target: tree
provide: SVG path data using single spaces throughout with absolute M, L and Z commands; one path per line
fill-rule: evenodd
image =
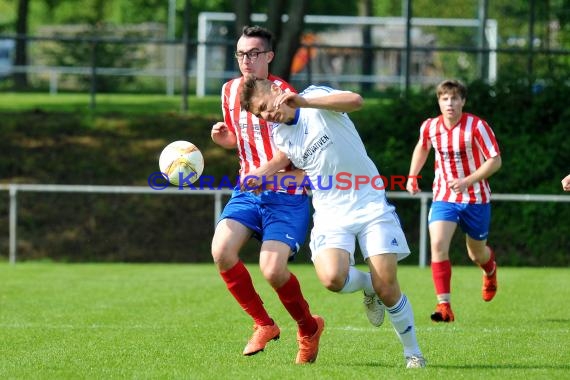
M 363 75 L 373 75 L 374 59 L 374 55 L 373 50 L 369 48 L 372 44 L 372 29 L 369 24 L 362 27 L 362 40 L 366 50 L 363 51 L 362 70 Z M 360 0 L 361 11 L 359 13 L 363 16 L 367 17 L 371 17 L 373 8 L 372 0 Z M 362 91 L 365 92 L 372 90 L 372 83 L 368 82 L 362 83 Z
M 275 58 L 272 63 L 271 68 L 272 73 L 281 77 L 289 81 L 291 64 L 295 53 L 299 47 L 304 25 L 304 17 L 307 10 L 308 0 L 293 0 L 289 1 L 281 0 L 273 0 L 269 5 L 267 13 L 268 17 L 266 25 L 273 32 L 275 39 L 275 49 L 277 53 Z M 236 22 L 234 30 L 237 38 L 241 33 L 242 27 L 251 23 L 252 4 L 251 0 L 238 0 L 233 3 L 236 16 Z M 289 4 L 288 11 L 288 18 L 284 23 L 282 20 L 286 7 L 287 2 Z
M 237 0 L 233 2 L 235 15 L 236 15 L 236 21 L 234 25 L 234 34 L 238 39 L 241 34 L 243 26 L 251 24 L 251 19 L 252 7 L 251 0 Z
M 290 70 L 294 55 L 300 45 L 301 37 L 304 27 L 304 17 L 306 13 L 307 5 L 307 0 L 292 0 L 289 4 L 289 19 L 283 24 L 283 29 L 278 31 L 277 53 L 276 58 L 272 63 L 272 72 L 288 81 L 290 77 Z M 274 13 L 271 12 L 268 14 L 274 18 L 270 22 L 280 23 L 281 19 L 281 15 L 276 12 Z

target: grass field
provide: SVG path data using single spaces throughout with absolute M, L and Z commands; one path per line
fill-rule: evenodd
M 17 112 L 38 109 L 54 112 L 77 112 L 89 114 L 91 103 L 91 96 L 85 93 L 77 94 L 61 93 L 53 96 L 47 93 L 0 93 L 0 112 Z M 182 95 L 175 96 L 140 94 L 96 94 L 94 101 L 95 113 L 103 113 L 116 112 L 139 115 L 144 114 L 152 114 L 172 112 L 179 112 L 182 108 Z M 219 96 L 211 96 L 199 98 L 190 94 L 188 101 L 188 114 L 221 114 Z
M 261 279 L 257 266 L 250 266 L 253 277 L 270 313 L 282 329 L 281 340 L 270 343 L 264 352 L 252 357 L 242 357 L 241 352 L 251 332 L 251 322 L 227 292 L 213 265 L 92 264 L 19 263 L 13 266 L 0 263 L 0 379 L 335 379 L 407 378 L 428 379 L 567 379 L 570 375 L 570 273 L 569 269 L 499 268 L 499 294 L 490 304 L 480 300 L 480 272 L 474 267 L 455 267 L 453 274 L 453 302 L 457 322 L 445 325 L 434 324 L 428 320 L 434 304 L 430 270 L 411 266 L 400 266 L 400 283 L 413 304 L 419 341 L 429 364 L 425 370 L 405 370 L 400 345 L 388 320 L 379 328 L 370 327 L 364 315 L 359 294 L 339 295 L 328 292 L 318 284 L 311 265 L 295 265 L 291 268 L 298 276 L 314 313 L 322 315 L 326 321 L 319 357 L 315 365 L 299 366 L 293 364 L 296 352 L 295 325 L 267 284 Z
M 171 96 L 155 94 L 95 94 L 95 113 L 102 113 L 117 112 L 137 115 L 177 112 L 182 111 L 182 95 L 178 94 Z M 76 94 L 62 93 L 54 95 L 47 93 L 0 93 L 0 112 L 18 112 L 37 109 L 54 112 L 76 112 L 89 113 L 91 102 L 91 96 L 87 93 Z M 219 95 L 211 95 L 199 98 L 192 93 L 188 97 L 188 114 L 221 116 L 220 99 Z M 387 100 L 371 98 L 366 100 L 367 104 L 383 103 Z

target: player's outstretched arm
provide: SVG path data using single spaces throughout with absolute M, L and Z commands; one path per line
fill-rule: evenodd
M 358 110 L 363 106 L 363 98 L 357 93 L 345 91 L 346 92 L 338 92 L 317 97 L 303 97 L 297 94 L 287 93 L 280 94 L 276 99 L 275 105 L 277 108 L 280 104 L 285 103 L 292 108 L 313 108 L 329 110 L 339 112 L 350 112 Z
M 276 150 L 275 154 L 270 161 L 263 164 L 259 167 L 247 174 L 261 177 L 264 176 L 270 176 L 283 169 L 289 165 L 290 161 L 285 153 L 278 150 Z
M 263 179 L 274 175 L 279 171 L 283 169 L 289 165 L 290 161 L 286 155 L 286 154 L 278 150 L 277 150 L 273 158 L 269 161 L 263 164 L 259 167 L 251 171 L 244 176 L 245 181 L 242 185 L 242 190 L 250 190 L 259 186 L 262 185 Z
M 307 176 L 306 172 L 304 170 L 295 168 L 293 170 L 277 172 L 274 176 L 276 181 L 284 186 L 282 187 L 298 186 L 304 182 Z

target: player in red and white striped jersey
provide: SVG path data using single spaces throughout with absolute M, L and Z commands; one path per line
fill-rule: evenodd
M 426 149 L 433 147 L 435 152 L 435 179 L 433 185 L 433 201 L 443 201 L 459 203 L 489 203 L 491 194 L 489 183 L 486 178 L 480 180 L 462 188 L 460 192 L 455 191 L 447 184 L 455 179 L 468 177 L 478 169 L 487 158 L 499 156 L 499 149 L 493 132 L 487 123 L 475 115 L 463 113 L 456 126 L 450 130 L 445 126 L 443 115 L 425 121 L 422 125 L 420 135 L 421 146 Z
M 431 244 L 431 268 L 438 304 L 430 319 L 436 322 L 452 322 L 455 318 L 450 306 L 451 268 L 449 249 L 453 235 L 458 224 L 466 235 L 466 243 L 469 258 L 484 271 L 482 296 L 485 301 L 492 301 L 497 289 L 495 253 L 487 245 L 490 221 L 490 207 L 491 192 L 488 180 L 501 166 L 500 150 L 493 131 L 486 121 L 474 115 L 463 112 L 467 90 L 461 82 L 454 80 L 445 80 L 437 86 L 436 92 L 441 115 L 424 121 L 421 126 L 419 140 L 413 152 L 407 185 L 408 192 L 415 194 L 420 191 L 417 181 L 417 176 L 423 167 L 433 146 L 435 154 L 435 175 L 433 185 L 433 200 L 429 215 L 429 228 Z
M 252 236 L 261 241 L 259 263 L 262 274 L 278 295 L 283 305 L 298 325 L 297 338 L 299 349 L 296 359 L 296 364 L 313 363 L 317 357 L 319 339 L 325 325 L 321 317 L 312 315 L 308 304 L 303 295 L 297 278 L 289 271 L 287 263 L 296 253 L 306 238 L 309 220 L 309 197 L 303 189 L 298 190 L 293 186 L 290 190 L 277 187 L 262 192 L 242 191 L 238 184 L 219 218 L 212 242 L 212 257 L 229 291 L 243 309 L 254 321 L 254 333 L 243 350 L 243 355 L 253 355 L 263 350 L 268 342 L 280 338 L 280 329 L 268 313 L 255 289 L 249 272 L 239 257 L 240 250 Z M 261 166 L 283 168 L 289 163 L 289 159 L 275 148 L 266 120 L 261 120 L 250 113 L 241 110 L 238 91 L 244 80 L 240 77 L 223 84 L 221 97 L 224 122 L 217 122 L 212 128 L 211 135 L 213 141 L 224 148 L 237 150 L 242 176 L 248 173 L 264 174 L 255 170 Z M 269 74 L 269 64 L 274 57 L 271 32 L 258 26 L 245 26 L 237 43 L 236 58 L 242 75 L 253 75 L 271 80 L 287 91 L 293 91 L 292 87 L 281 79 Z
M 223 128 L 226 126 L 229 133 L 234 134 L 237 142 L 230 147 L 235 148 L 237 144 L 237 151 L 240 164 L 240 176 L 245 176 L 261 166 L 265 163 L 271 161 L 276 155 L 280 160 L 285 159 L 276 148 L 270 136 L 270 131 L 271 123 L 261 119 L 250 113 L 241 110 L 239 95 L 239 90 L 243 84 L 243 77 L 239 77 L 231 80 L 225 83 L 222 88 L 222 108 L 225 122 L 216 124 Z M 268 74 L 267 78 L 272 81 L 285 91 L 296 91 L 287 82 L 276 76 Z M 303 194 L 307 192 L 301 188 L 297 188 L 283 189 L 278 187 L 275 191 L 286 191 L 290 193 Z M 287 169 L 291 170 L 290 163 Z

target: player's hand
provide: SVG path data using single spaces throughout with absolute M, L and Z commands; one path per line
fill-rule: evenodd
M 421 191 L 421 190 L 418 185 L 417 176 L 409 176 L 406 185 L 406 190 L 412 195 L 414 195 Z
M 448 181 L 448 187 L 457 194 L 464 192 L 467 188 L 469 184 L 465 178 L 462 178 L 458 179 L 454 179 L 450 181 Z
M 240 181 L 240 187 L 241 191 L 251 191 L 257 194 L 261 192 L 261 178 L 251 173 L 249 173 L 242 177 Z
M 246 174 L 241 182 L 240 187 L 241 191 L 250 191 L 255 194 L 259 194 L 263 191 L 273 189 L 273 184 L 269 183 L 264 183 L 264 176 L 256 175 L 255 171 Z
M 299 95 L 295 93 L 291 92 L 283 92 L 275 98 L 274 106 L 277 110 L 281 104 L 285 104 L 292 108 L 299 108 L 303 106 L 307 103 L 306 99 Z
M 566 191 L 570 191 L 570 174 L 567 176 L 561 181 L 563 190 Z
M 219 145 L 223 147 L 228 149 L 235 148 L 237 143 L 236 136 L 229 129 L 224 122 L 217 122 L 212 126 L 211 133 L 211 137 L 214 142 Z
M 223 138 L 228 133 L 228 129 L 224 122 L 217 122 L 212 126 L 211 135 L 212 140 L 216 141 L 217 138 Z

